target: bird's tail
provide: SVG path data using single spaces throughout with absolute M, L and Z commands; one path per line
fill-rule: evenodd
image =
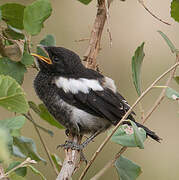
M 143 125 L 135 121 L 136 120 L 132 117 L 133 118 L 130 117 L 131 120 L 134 121 L 137 126 L 142 128 L 146 131 L 146 135 L 150 137 L 156 141 L 159 142 L 161 142 L 159 141 L 163 139 L 159 137 L 155 132 L 150 130 L 150 129 Z M 124 121 L 123 124 L 126 124 L 131 125 L 129 121 Z
M 160 140 L 162 140 L 155 132 L 150 130 L 150 129 L 143 125 L 137 122 L 135 122 L 137 126 L 143 128 L 146 132 L 147 136 L 149 136 L 153 139 L 158 142 L 160 142 Z

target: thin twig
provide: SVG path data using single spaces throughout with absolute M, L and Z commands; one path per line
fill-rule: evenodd
M 143 120 L 145 115 L 144 112 L 144 110 L 141 102 L 140 101 L 139 105 L 141 116 L 142 121 Z
M 107 143 L 115 132 L 119 127 L 122 123 L 128 116 L 132 111 L 134 108 L 143 98 L 153 87 L 156 83 L 162 79 L 163 77 L 174 69 L 179 65 L 179 62 L 178 62 L 170 68 L 161 75 L 147 88 L 135 102 L 126 113 L 120 121 L 114 128 L 110 135 L 107 136 L 103 142 L 99 147 L 95 153 L 93 155 L 91 159 L 85 168 L 80 177 L 79 180 L 82 180 L 90 167 L 92 163 L 93 163 L 97 156 L 102 150 Z
M 144 118 L 143 121 L 144 124 L 147 120 L 156 109 L 160 104 L 163 99 L 164 99 L 166 90 L 168 88 L 163 88 L 163 89 L 160 95 L 154 104 L 154 106 L 152 107 Z M 169 77 L 164 86 L 164 87 L 168 87 L 170 83 L 173 78 L 177 67 L 175 67 L 171 72 Z M 179 53 L 177 54 L 176 55 L 176 62 L 179 62 Z
M 6 180 L 10 180 L 9 179 L 8 177 L 5 177 L 4 169 L 0 164 L 0 179 Z
M 165 21 L 164 21 L 158 17 L 148 9 L 144 3 L 144 0 L 138 0 L 138 1 L 145 9 L 145 10 L 155 18 L 161 22 L 167 25 L 171 25 L 171 24 Z
M 53 168 L 56 175 L 58 175 L 58 171 L 51 157 L 50 152 L 47 146 L 40 133 L 39 129 L 38 129 L 34 120 L 32 117 L 32 116 L 29 111 L 28 115 L 24 114 L 25 117 L 32 121 L 33 124 L 36 131 L 43 146 L 48 158 L 50 163 Z
M 35 125 L 36 125 L 36 127 L 42 130 L 52 136 L 52 133 L 54 132 L 48 133 L 51 131 L 41 126 L 34 121 L 33 121 L 29 118 L 28 117 L 26 114 L 23 115 L 31 122 Z
M 98 0 L 98 7 L 96 16 L 93 27 L 91 33 L 89 44 L 89 45 L 86 52 L 84 56 L 84 61 L 86 61 L 86 67 L 93 69 L 96 69 L 97 65 L 97 63 L 96 58 L 100 49 L 100 43 L 103 30 L 105 22 L 106 22 L 107 15 L 106 12 L 105 0 Z M 113 0 L 108 0 L 108 8 L 109 8 L 112 1 Z
M 98 180 L 110 167 L 114 165 L 115 161 L 127 150 L 127 147 L 122 147 L 119 152 L 115 155 L 115 158 L 107 163 L 94 177 L 89 180 Z
M 20 168 L 23 167 L 27 166 L 29 164 L 34 164 L 38 163 L 34 160 L 30 160 L 32 159 L 29 157 L 27 159 L 18 165 L 11 169 L 6 173 L 5 172 L 4 177 L 2 176 L 1 175 L 0 179 L 3 179 L 9 176 L 11 173 Z
M 88 38 L 81 38 L 83 39 L 75 40 L 75 42 L 80 42 L 87 41 L 91 40 Z
M 110 17 L 109 10 L 108 6 L 109 8 L 108 1 L 109 0 L 105 0 L 105 7 L 106 15 L 107 27 L 107 31 L 109 35 L 110 45 L 111 48 L 112 46 L 112 36 L 110 28 L 110 23 L 109 19 Z

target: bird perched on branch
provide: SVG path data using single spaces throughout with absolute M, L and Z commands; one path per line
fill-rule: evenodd
M 34 85 L 36 93 L 46 106 L 50 113 L 72 134 L 81 136 L 85 134 L 90 134 L 91 136 L 85 140 L 82 144 L 78 145 L 68 141 L 63 147 L 81 150 L 93 139 L 99 134 L 114 125 L 115 127 L 129 109 L 130 107 L 126 100 L 118 93 L 113 80 L 91 69 L 86 68 L 81 62 L 80 57 L 72 51 L 61 47 L 45 46 L 43 48 L 47 55 L 47 57 L 34 54 L 38 62 L 40 70 L 34 81 Z M 132 115 L 134 112 L 126 118 L 135 122 L 137 126 L 143 128 L 148 136 L 157 141 L 161 140 L 155 133 L 144 126 L 136 122 Z M 130 123 L 127 120 L 126 123 Z

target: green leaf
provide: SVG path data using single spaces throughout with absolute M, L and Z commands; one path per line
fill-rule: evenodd
M 55 165 L 58 170 L 59 172 L 62 166 L 62 162 L 59 157 L 55 154 L 51 154 L 51 157 Z
M 90 3 L 92 0 L 77 0 L 86 5 Z
M 32 101 L 28 101 L 28 103 L 30 107 L 36 114 L 40 114 L 41 112 L 38 106 Z
M 20 130 L 21 129 L 13 129 L 14 130 L 11 130 L 10 134 L 12 135 L 10 136 L 19 137 L 21 135 Z
M 141 70 L 141 66 L 145 55 L 143 50 L 144 46 L 144 41 L 141 46 L 140 46 L 136 49 L 135 54 L 132 58 L 132 72 L 133 82 L 137 92 L 140 97 L 141 94 L 141 76 L 140 78 Z
M 139 131 L 139 129 L 140 129 L 142 128 L 138 128 L 136 124 L 134 124 L 136 123 L 130 120 L 130 122 L 133 128 L 135 141 L 137 146 L 141 149 L 144 149 L 144 145 L 143 142 L 144 142 L 142 137 Z
M 29 104 L 33 111 L 39 115 L 40 117 L 51 125 L 56 127 L 60 129 L 64 129 L 64 127 L 56 120 L 55 119 L 48 111 L 44 104 L 40 104 L 37 106 L 34 102 L 30 102 Z
M 22 177 L 26 176 L 27 172 L 27 168 L 25 167 L 21 167 L 17 169 L 16 168 L 15 172 L 18 176 L 22 176 Z M 18 161 L 14 161 L 11 163 L 10 164 L 6 170 L 6 173 L 20 164 L 22 163 Z
M 136 141 L 133 128 L 132 127 L 127 125 L 128 124 L 123 124 L 125 125 L 120 126 L 118 129 L 113 135 L 111 139 L 111 141 L 112 141 L 123 146 L 130 147 L 138 147 L 138 143 Z M 146 133 L 144 129 L 140 128 L 137 129 L 137 130 L 142 140 L 143 143 L 146 139 Z
M 120 180 L 136 180 L 138 176 L 142 173 L 142 171 L 140 167 L 141 166 L 139 166 L 130 160 L 121 155 L 116 161 L 115 164 L 115 166 L 117 170 Z
M 166 96 L 170 99 L 175 100 L 179 100 L 179 93 L 173 89 L 168 87 L 166 89 Z
M 55 37 L 53 35 L 49 34 L 45 36 L 45 38 L 40 41 L 40 44 L 46 46 L 55 46 L 56 44 Z
M 45 36 L 45 38 L 40 41 L 40 45 L 47 46 L 55 46 L 56 45 L 55 38 L 53 35 L 49 34 Z M 37 54 L 45 57 L 49 57 L 48 56 L 40 46 L 37 46 Z
M 40 176 L 42 180 L 46 180 L 46 179 L 41 172 L 36 169 L 36 168 L 31 165 L 26 166 L 28 167 L 36 174 Z
M 179 0 L 173 0 L 171 3 L 171 16 L 175 21 L 179 22 Z
M 179 76 L 178 76 L 174 77 L 174 78 L 178 85 L 179 83 Z
M 9 130 L 4 128 L 0 126 L 0 161 L 4 161 L 7 165 L 10 161 L 10 157 L 9 146 L 11 146 L 13 142 L 13 140 L 9 132 Z
M 21 63 L 25 65 L 25 66 L 29 66 L 33 64 L 34 63 L 34 59 L 33 56 L 32 56 L 26 51 L 24 51 L 23 56 L 21 60 Z
M 13 139 L 13 143 L 15 147 L 16 145 L 16 149 L 17 149 L 23 154 L 27 157 L 29 157 L 34 160 L 39 161 L 47 162 L 42 158 L 41 158 L 37 152 L 35 143 L 34 143 L 33 139 L 22 136 L 20 137 L 14 137 Z M 13 154 L 16 155 L 18 154 Z
M 18 129 L 22 128 L 25 123 L 26 119 L 24 116 L 18 116 L 16 117 L 10 118 L 2 120 L 0 120 L 0 127 L 4 127 L 11 130 L 14 129 Z
M 25 71 L 26 73 L 26 69 L 25 66 L 21 63 L 19 62 L 15 62 L 13 61 L 8 58 L 3 57 L 5 58 L 0 58 L 0 74 L 11 76 L 13 78 L 20 84 L 24 83 L 23 82 L 24 76 Z
M 60 129 L 64 129 L 64 127 L 56 120 L 55 119 L 48 111 L 44 104 L 39 104 L 39 108 L 41 112 L 39 113 L 41 114 L 39 114 L 42 119 L 46 121 L 51 125 L 56 127 Z
M 25 38 L 24 34 L 23 34 L 21 30 L 20 32 L 20 30 L 13 27 L 9 25 L 3 32 L 3 35 L 8 38 L 16 40 L 23 39 Z
M 26 155 L 23 154 L 17 146 L 13 145 L 12 147 L 12 151 L 13 155 L 17 157 L 24 158 L 25 160 L 26 156 Z
M 24 24 L 24 28 L 29 34 L 33 35 L 37 35 L 41 30 L 43 26 L 44 21 L 51 15 L 52 10 L 51 5 L 49 0 L 36 0 L 36 1 L 32 3 L 33 4 L 27 6 L 24 11 L 24 18 L 23 22 Z
M 5 76 L 1 75 L 0 78 L 0 85 L 1 89 L 0 94 L 0 106 L 1 106 L 9 110 L 10 111 L 20 113 L 26 113 L 28 111 L 29 107 L 23 91 L 20 85 L 12 78 L 8 76 Z
M 26 7 L 20 4 L 14 3 L 8 3 L 6 4 L 5 4 L 1 6 L 0 7 L 2 15 L 2 19 L 9 25 L 11 25 L 11 26 L 19 29 L 23 29 L 23 24 L 24 8 Z
M 163 32 L 159 31 L 158 30 L 159 33 L 163 38 L 169 47 L 172 53 L 176 53 L 177 51 L 177 50 L 173 44 L 170 40 Z

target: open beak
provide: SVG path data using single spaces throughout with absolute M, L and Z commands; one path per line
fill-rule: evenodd
M 52 63 L 51 59 L 37 54 L 33 53 L 30 54 L 35 57 L 36 57 L 41 60 L 47 63 L 48 64 L 52 64 Z

